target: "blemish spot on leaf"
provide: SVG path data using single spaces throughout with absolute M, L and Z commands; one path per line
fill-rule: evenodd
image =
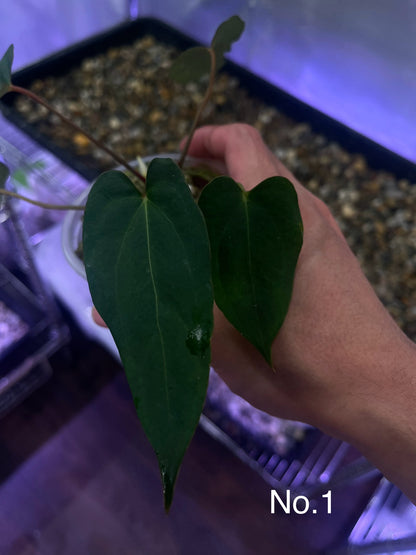
M 197 325 L 196 327 L 189 331 L 188 336 L 187 334 L 186 344 L 190 352 L 194 355 L 199 356 L 203 356 L 206 352 L 209 347 L 210 343 L 210 333 L 208 329 L 204 328 L 200 325 Z

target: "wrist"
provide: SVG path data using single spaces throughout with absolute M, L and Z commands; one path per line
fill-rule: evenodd
M 403 336 L 396 344 L 394 349 L 389 350 L 388 357 L 386 352 L 373 363 L 360 371 L 355 386 L 347 396 L 343 395 L 342 400 L 333 398 L 328 411 L 322 422 L 322 429 L 334 436 L 346 441 L 355 447 L 389 479 L 405 492 L 415 503 L 416 499 L 416 476 L 413 480 L 413 470 L 416 460 L 416 346 Z

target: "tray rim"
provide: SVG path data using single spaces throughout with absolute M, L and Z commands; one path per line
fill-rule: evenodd
M 416 164 L 379 144 L 300 100 L 236 63 L 227 60 L 222 70 L 238 79 L 240 83 L 250 94 L 275 107 L 283 114 L 297 122 L 309 124 L 315 133 L 322 134 L 329 140 L 336 142 L 348 152 L 363 155 L 372 170 L 382 170 L 392 173 L 398 178 L 405 178 L 416 183 Z M 153 34 L 156 39 L 183 49 L 202 44 L 163 21 L 153 17 L 140 17 L 136 19 L 121 23 L 67 47 L 37 62 L 15 72 L 12 77 L 13 83 L 20 86 L 26 86 L 35 79 L 47 77 L 55 67 L 60 66 L 59 71 L 52 74 L 63 73 L 86 57 L 101 52 L 106 48 L 128 44 L 146 34 Z M 88 167 L 66 149 L 54 145 L 52 140 L 38 131 L 33 125 L 29 123 L 13 108 L 16 94 L 10 93 L 0 101 L 0 110 L 7 119 L 19 127 L 42 146 L 46 148 L 88 180 L 94 179 L 101 173 Z

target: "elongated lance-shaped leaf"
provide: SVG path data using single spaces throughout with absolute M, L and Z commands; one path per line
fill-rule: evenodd
M 146 195 L 142 197 L 123 173 L 115 171 L 106 172 L 98 178 L 89 195 L 84 216 L 83 241 L 86 273 L 94 304 L 109 327 L 120 353 L 140 421 L 156 453 L 161 471 L 166 509 L 170 506 L 175 481 L 180 464 L 199 420 L 207 388 L 210 358 L 210 340 L 213 323 L 213 297 L 210 272 L 209 242 L 202 214 L 195 203 L 179 169 L 171 159 L 156 159 L 149 165 L 146 184 Z
M 295 190 L 292 184 L 283 177 L 268 178 L 248 193 L 230 177 L 218 177 L 205 187 L 200 196 L 199 205 L 205 217 L 211 244 L 212 266 L 215 301 L 226 317 L 262 354 L 271 365 L 271 345 L 286 316 L 291 296 L 295 269 L 302 242 L 302 223 Z
M 215 52 L 217 69 L 223 65 L 224 61 L 224 54 L 230 51 L 232 44 L 239 39 L 244 29 L 245 25 L 244 21 L 239 16 L 235 15 L 225 21 L 218 27 L 211 44 L 211 48 L 213 48 Z
M 9 91 L 11 83 L 11 71 L 14 55 L 14 49 L 13 45 L 10 45 L 0 61 L 0 98 Z

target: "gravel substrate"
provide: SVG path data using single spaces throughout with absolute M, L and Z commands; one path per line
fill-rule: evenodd
M 236 79 L 221 74 L 216 83 L 213 99 L 205 114 L 203 123 L 245 121 L 257 127 L 272 150 L 290 168 L 303 184 L 325 201 L 332 210 L 377 294 L 399 324 L 412 339 L 416 340 L 416 227 L 413 220 L 416 210 L 416 187 L 406 180 L 399 180 L 387 172 L 370 170 L 363 156 L 349 153 L 337 144 L 311 131 L 309 125 L 296 123 L 250 94 L 240 86 Z M 53 105 L 127 158 L 166 151 L 176 151 L 180 140 L 187 132 L 195 110 L 196 102 L 201 99 L 205 87 L 193 85 L 182 87 L 172 83 L 167 75 L 171 60 L 177 55 L 176 49 L 158 43 L 151 37 L 145 37 L 129 47 L 113 48 L 107 54 L 84 60 L 79 68 L 73 69 L 65 76 L 33 82 L 32 90 L 48 99 Z M 60 146 L 71 150 L 77 156 L 83 156 L 92 165 L 104 169 L 113 165 L 110 159 L 93 149 L 86 139 L 58 123 L 55 116 L 45 116 L 45 110 L 22 97 L 18 103 L 19 110 Z

